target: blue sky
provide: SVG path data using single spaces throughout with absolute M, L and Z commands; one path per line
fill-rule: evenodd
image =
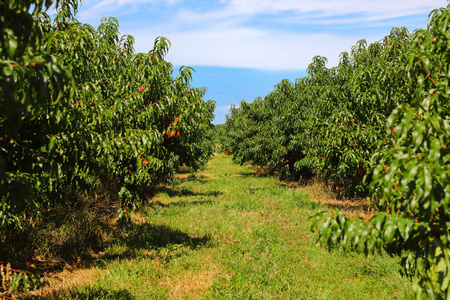
M 349 51 L 357 41 L 364 38 L 369 43 L 382 39 L 394 27 L 407 27 L 410 31 L 427 26 L 428 14 L 434 9 L 447 6 L 447 0 L 214 0 L 210 1 L 192 0 L 83 0 L 76 17 L 82 22 L 97 26 L 102 17 L 114 16 L 119 20 L 121 34 L 130 34 L 136 38 L 136 52 L 148 52 L 152 47 L 156 37 L 164 36 L 171 41 L 172 46 L 166 59 L 174 65 L 176 71 L 182 65 L 192 66 L 196 71 L 192 85 L 209 89 L 204 100 L 212 99 L 217 102 L 215 125 L 225 123 L 225 116 L 231 103 L 237 105 L 241 100 L 252 101 L 257 97 L 263 97 L 273 90 L 274 85 L 284 79 L 294 80 L 306 75 L 306 69 L 313 56 L 322 55 L 328 58 L 328 67 L 336 66 L 340 52 Z

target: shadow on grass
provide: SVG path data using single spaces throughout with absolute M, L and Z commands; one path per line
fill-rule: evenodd
M 144 224 L 134 225 L 131 229 L 129 234 L 125 242 L 130 249 L 136 248 L 141 249 L 141 248 L 152 249 L 166 247 L 169 245 L 180 244 L 187 246 L 192 249 L 195 249 L 204 245 L 207 244 L 210 239 L 207 235 L 200 237 L 194 237 L 177 229 L 172 228 L 165 225 L 160 225 L 145 223 Z
M 101 287 L 87 287 L 82 291 L 70 292 L 68 296 L 64 299 L 109 299 L 113 300 L 115 299 L 126 300 L 130 300 L 135 299 L 128 290 L 123 289 L 112 291 L 105 289 Z
M 42 295 L 29 295 L 24 297 L 23 299 L 28 300 L 51 300 L 62 299 L 66 300 L 85 299 L 106 299 L 112 300 L 116 299 L 125 300 L 132 300 L 136 298 L 126 289 L 109 290 L 102 287 L 86 286 L 81 288 L 75 288 L 68 290 L 60 290 L 49 293 Z
M 255 176 L 255 172 L 251 171 L 245 171 L 237 173 L 241 176 Z
M 208 197 L 206 196 L 217 197 L 223 194 L 222 192 L 216 191 L 209 192 L 205 193 L 197 192 L 193 192 L 192 190 L 186 189 L 184 188 L 179 190 L 177 189 L 171 188 L 164 186 L 157 188 L 157 193 L 165 193 L 171 197 L 178 197 L 199 196 L 203 196 Z
M 201 183 L 205 183 L 208 181 L 207 177 L 202 175 L 191 174 L 186 177 L 183 176 L 183 177 L 180 176 L 176 177 L 176 180 L 180 182 L 188 182 L 197 181 Z
M 255 166 L 247 170 L 241 172 L 238 174 L 242 176 L 257 177 L 265 178 L 268 177 L 278 177 L 279 174 L 278 174 L 276 169 L 272 167 L 264 166 Z
M 168 226 L 146 223 L 140 224 L 133 224 L 126 230 L 128 234 L 124 234 L 117 242 L 125 246 L 125 251 L 119 254 L 106 254 L 102 258 L 103 260 L 124 259 L 134 258 L 145 250 L 149 251 L 154 250 L 158 251 L 165 249 L 188 248 L 193 250 L 212 245 L 212 240 L 210 236 L 206 234 L 202 236 L 194 236 Z
M 367 214 L 367 218 L 374 214 L 375 210 L 373 204 L 367 203 L 367 199 L 345 199 L 343 200 L 334 200 L 324 201 L 323 205 L 327 207 L 338 209 L 345 212 L 358 213 L 362 213 Z
M 298 208 L 303 209 L 314 211 L 318 210 L 322 208 L 322 209 L 324 208 L 323 205 L 316 203 L 308 199 L 294 199 L 293 204 L 294 206 Z
M 147 206 L 154 207 L 156 206 L 164 208 L 175 206 L 184 207 L 191 205 L 201 205 L 210 204 L 214 202 L 210 200 L 201 201 L 203 200 L 186 201 L 182 201 L 169 203 L 163 203 L 157 200 L 158 201 L 152 201 L 145 205 Z
M 165 262 L 169 262 L 173 259 L 184 255 L 188 255 L 188 250 L 196 250 L 205 247 L 209 247 L 214 245 L 213 239 L 207 234 L 200 236 L 194 236 L 177 229 L 172 228 L 168 226 L 146 223 L 139 224 L 133 223 L 112 243 L 124 248 L 118 253 L 106 253 L 96 257 L 88 258 L 83 263 L 83 268 L 89 268 L 94 266 L 101 267 L 107 266 L 107 263 L 117 259 L 122 260 L 126 260 L 144 256 L 150 259 L 160 259 Z M 64 290 L 59 289 L 43 296 L 32 296 L 25 299 L 37 299 L 41 300 L 46 299 L 135 299 L 126 289 L 110 290 L 99 287 L 84 286 L 80 289 Z M 154 254 L 148 255 L 149 251 Z

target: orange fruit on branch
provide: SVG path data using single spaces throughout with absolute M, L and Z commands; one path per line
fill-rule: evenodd
M 165 140 L 166 139 L 169 139 L 171 136 L 171 131 L 169 128 L 164 135 Z

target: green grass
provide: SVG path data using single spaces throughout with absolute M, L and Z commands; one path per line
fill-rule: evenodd
M 142 209 L 139 220 L 128 229 L 125 235 L 107 250 L 98 267 L 95 281 L 87 286 L 80 286 L 72 290 L 66 299 L 227 299 L 390 299 L 403 298 L 411 293 L 411 283 L 398 274 L 399 260 L 385 255 L 378 255 L 367 258 L 362 254 L 338 249 L 330 251 L 314 245 L 317 237 L 309 228 L 311 222 L 308 218 L 312 213 L 323 208 L 309 201 L 308 196 L 288 188 L 280 186 L 280 182 L 271 177 L 255 177 L 250 167 L 233 164 L 229 156 L 217 155 L 209 163 L 206 170 L 195 174 L 186 174 L 170 187 L 162 188 L 152 203 Z

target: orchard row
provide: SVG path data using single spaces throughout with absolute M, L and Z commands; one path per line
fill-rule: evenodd
M 133 36 L 120 36 L 116 18 L 103 18 L 98 28 L 80 22 L 74 17 L 78 4 L 77 0 L 57 1 L 57 14 L 53 20 L 44 12 L 54 1 L 30 1 L 8 1 L 0 5 L 2 15 L 0 65 L 1 98 L 0 109 L 0 226 L 18 226 L 22 217 L 38 217 L 40 213 L 60 205 L 71 191 L 89 193 L 96 185 L 109 180 L 117 185 L 121 214 L 147 198 L 143 188 L 171 177 L 178 166 L 186 165 L 195 169 L 201 167 L 207 160 L 213 149 L 207 135 L 210 130 L 215 103 L 203 100 L 205 89 L 190 87 L 193 69 L 182 67 L 175 78 L 172 65 L 164 59 L 170 45 L 169 41 L 162 37 L 156 39 L 152 51 L 135 54 Z
M 379 211 L 371 220 L 350 219 L 338 211 L 334 214 L 323 212 L 315 216 L 312 228 L 319 231 L 320 241 L 331 246 L 341 242 L 347 248 L 358 248 L 370 253 L 383 249 L 392 254 L 404 255 L 403 266 L 405 273 L 413 278 L 414 289 L 419 299 L 449 298 L 450 270 L 450 68 L 450 6 L 431 12 L 427 30 L 418 30 L 411 34 L 404 28 L 393 29 L 390 34 L 380 41 L 369 45 L 362 39 L 353 47 L 351 53 L 341 53 L 339 65 L 330 69 L 326 67 L 327 58 L 316 56 L 308 68 L 308 76 L 293 83 L 285 80 L 275 86 L 275 90 L 262 99 L 257 99 L 251 103 L 241 102 L 238 107 L 232 107 L 223 131 L 228 133 L 224 141 L 226 149 L 233 152 L 235 160 L 269 167 L 283 176 L 305 176 L 318 175 L 343 184 L 348 195 L 372 195 Z
M 348 196 L 367 192 L 367 186 L 363 183 L 364 176 L 370 176 L 371 157 L 377 150 L 393 147 L 395 137 L 394 128 L 386 128 L 387 118 L 398 105 L 404 103 L 411 103 L 413 87 L 408 88 L 408 71 L 405 66 L 409 61 L 408 52 L 411 46 L 408 33 L 405 28 L 391 30 L 391 34 L 382 41 L 369 45 L 363 40 L 353 47 L 351 54 L 341 53 L 339 66 L 329 69 L 325 67 L 327 61 L 325 57 L 316 56 L 308 68 L 308 76 L 292 82 L 285 80 L 276 85 L 274 90 L 263 99 L 259 98 L 251 103 L 241 102 L 238 107 L 232 107 L 225 126 L 229 134 L 224 143 L 227 148 L 232 151 L 236 160 L 270 167 L 284 177 L 310 176 L 314 174 L 324 175 L 332 181 L 343 180 L 349 185 Z

